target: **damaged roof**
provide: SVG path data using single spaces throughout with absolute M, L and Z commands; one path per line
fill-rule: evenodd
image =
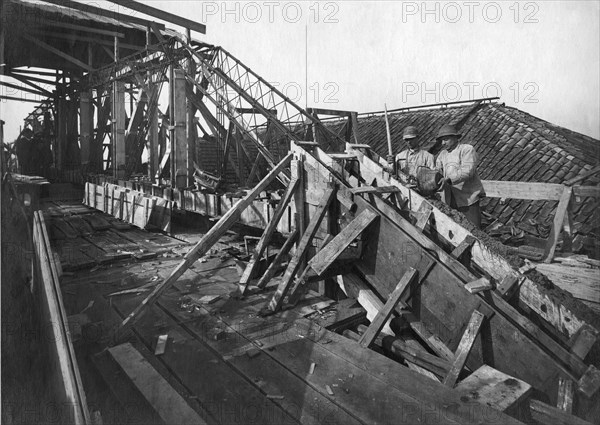
M 474 145 L 480 156 L 479 172 L 482 179 L 529 182 L 564 183 L 600 164 L 600 144 L 598 140 L 553 124 L 512 107 L 496 103 L 476 103 L 459 106 L 430 109 L 415 109 L 389 113 L 390 130 L 395 154 L 406 148 L 402 141 L 402 130 L 408 126 L 416 126 L 419 131 L 423 147 L 436 155 L 440 149 L 435 142 L 435 137 L 442 124 L 453 123 L 459 127 L 463 135 L 462 142 Z M 481 203 L 485 211 L 504 223 L 511 222 L 535 235 L 536 224 L 550 225 L 558 202 L 554 201 L 502 200 L 495 198 L 487 198 Z M 387 156 L 387 141 L 384 115 L 359 115 L 360 143 L 368 144 L 381 156 Z M 572 206 L 575 233 L 591 234 L 600 227 L 600 216 L 595 198 L 575 199 Z M 597 185 L 600 181 L 600 175 L 596 174 L 577 183 L 584 185 Z M 328 124 L 336 133 L 341 127 L 343 121 L 333 121 Z M 539 232 L 539 236 L 546 236 Z

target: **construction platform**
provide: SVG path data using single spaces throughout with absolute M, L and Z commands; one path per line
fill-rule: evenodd
M 85 387 L 99 389 L 88 393 L 89 410 L 99 409 L 105 422 L 141 420 L 145 423 L 331 423 L 349 424 L 354 423 L 518 423 L 514 419 L 489 406 L 470 399 L 402 365 L 335 332 L 367 322 L 364 311 L 353 299 L 335 302 L 312 292 L 293 308 L 265 318 L 257 314 L 272 296 L 278 282 L 274 280 L 264 291 L 258 291 L 240 299 L 230 295 L 236 291 L 240 276 L 235 259 L 226 250 L 244 243 L 226 234 L 213 253 L 196 263 L 148 310 L 127 335 L 113 335 L 117 326 L 146 296 L 152 285 L 166 278 L 181 260 L 180 255 L 190 243 L 160 235 L 170 240 L 172 249 L 159 253 L 146 252 L 151 258 L 117 258 L 94 267 L 65 272 L 61 279 L 61 288 Z M 87 240 L 132 238 L 132 234 L 145 233 L 148 241 L 157 236 L 148 232 L 110 228 L 86 236 Z M 131 252 L 131 247 L 115 243 L 113 247 L 104 244 L 104 252 Z M 102 399 L 104 385 L 111 391 L 113 398 Z M 58 248 L 62 240 L 54 239 L 51 243 Z M 93 213 L 98 219 L 104 214 Z

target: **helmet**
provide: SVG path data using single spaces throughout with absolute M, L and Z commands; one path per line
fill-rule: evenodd
M 439 139 L 445 136 L 455 136 L 460 137 L 462 136 L 457 130 L 455 126 L 450 124 L 445 124 L 447 125 L 442 126 L 438 133 L 438 134 L 435 139 Z
M 403 132 L 403 139 L 409 139 L 418 137 L 418 132 L 415 126 L 409 126 L 405 128 Z

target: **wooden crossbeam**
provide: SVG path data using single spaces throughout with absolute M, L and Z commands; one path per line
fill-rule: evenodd
M 563 227 L 564 220 L 571 198 L 573 189 L 567 185 L 563 191 L 557 207 L 551 231 L 547 243 L 544 255 L 544 262 L 547 263 L 551 262 L 555 251 L 558 238 Z
M 470 250 L 476 240 L 475 238 L 469 235 L 452 251 L 452 256 L 458 260 L 460 261 L 463 255 L 469 250 Z
M 453 363 L 449 372 L 444 379 L 443 384 L 451 388 L 455 385 L 459 375 L 463 368 L 467 358 L 472 348 L 484 318 L 483 314 L 476 310 L 474 310 L 457 349 Z
M 274 275 L 277 269 L 281 264 L 283 259 L 290 251 L 293 245 L 299 237 L 300 233 L 298 229 L 295 229 L 288 237 L 276 256 L 261 278 L 259 280 L 257 283 L 257 288 L 264 288 Z
M 373 222 L 379 217 L 378 214 L 370 210 L 365 209 L 345 227 L 326 245 L 312 258 L 308 264 L 318 275 L 323 274 L 347 247 Z
M 558 408 L 554 407 L 535 399 L 530 399 L 530 405 L 531 417 L 538 423 L 542 424 L 581 425 L 591 425 L 591 423 L 568 413 Z
M 141 25 L 145 27 L 149 26 L 151 21 L 133 16 L 129 14 L 122 14 L 118 13 L 113 10 L 104 9 L 99 7 L 93 6 L 90 4 L 77 2 L 70 0 L 43 0 L 44 2 L 54 4 L 60 6 L 82 11 L 113 19 L 117 21 L 114 25 L 118 25 L 121 22 L 132 22 Z M 163 31 L 166 27 L 162 24 L 157 24 Z
M 384 306 L 379 312 L 359 341 L 360 346 L 367 348 L 371 345 L 385 324 L 392 314 L 396 306 L 399 302 L 404 293 L 412 282 L 417 278 L 418 273 L 414 268 L 409 268 L 389 297 L 388 300 Z
M 45 97 L 44 93 L 38 90 L 29 89 L 29 88 L 10 83 L 8 82 L 0 81 L 0 85 L 1 85 L 21 91 L 29 93 L 40 96 L 41 97 Z
M 240 280 L 239 285 L 239 290 L 242 295 L 244 295 L 246 291 L 248 283 L 256 269 L 259 260 L 262 256 L 272 237 L 282 216 L 290 202 L 298 186 L 298 179 L 292 179 L 289 184 L 284 194 L 276 208 L 273 215 L 255 248 Z
M 268 305 L 268 312 L 266 309 L 263 313 L 273 313 L 279 310 L 283 302 L 285 296 L 290 288 L 297 273 L 300 267 L 301 262 L 306 252 L 309 245 L 317 231 L 327 211 L 329 205 L 335 197 L 335 189 L 327 189 L 324 194 L 311 219 L 297 247 L 296 252 L 291 260 L 281 281 L 276 291 Z
M 150 306 L 169 288 L 173 285 L 178 278 L 198 259 L 206 253 L 220 238 L 230 227 L 238 221 L 242 213 L 253 201 L 288 165 L 292 158 L 292 154 L 288 154 L 276 167 L 272 169 L 264 179 L 233 206 L 203 237 L 185 256 L 184 259 L 175 269 L 165 281 L 155 287 L 151 294 L 146 297 L 121 324 L 121 330 L 125 331 L 132 326 L 135 322 L 146 310 Z
M 203 34 L 207 33 L 205 25 L 191 20 L 165 11 L 133 0 L 108 0 L 111 2 L 119 5 L 155 18 L 163 20 Z
M 374 193 L 395 193 L 400 192 L 400 189 L 394 186 L 384 186 L 380 187 L 366 186 L 362 186 L 350 189 L 351 194 Z
M 87 64 L 60 50 L 26 33 L 21 33 L 20 36 L 31 42 L 56 55 L 88 71 L 93 71 L 93 68 Z
M 583 173 L 569 180 L 564 182 L 565 185 L 573 185 L 591 176 L 600 172 L 600 165 L 597 165 L 590 170 Z
M 296 280 L 290 292 L 289 300 L 290 304 L 295 304 L 298 300 L 301 294 L 300 288 L 312 277 L 314 281 L 314 276 L 308 276 L 316 273 L 316 276 L 322 276 L 340 256 L 344 251 L 373 221 L 378 218 L 378 214 L 370 210 L 363 210 L 356 218 L 345 227 L 338 234 L 325 244 L 323 248 L 309 261 L 306 269 L 301 278 Z

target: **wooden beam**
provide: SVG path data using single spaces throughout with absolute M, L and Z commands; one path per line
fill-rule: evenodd
M 84 170 L 87 172 L 90 160 L 91 144 L 93 140 L 94 124 L 93 126 L 94 106 L 92 100 L 92 90 L 82 90 L 80 93 L 80 132 L 79 130 L 80 142 L 81 163 L 84 167 Z
M 52 97 L 53 93 L 50 91 L 31 82 L 31 77 L 18 75 L 11 72 L 9 76 L 21 82 L 30 86 L 44 94 L 44 95 L 48 97 Z M 48 84 L 55 84 L 52 82 L 48 82 Z
M 309 245 L 320 226 L 329 205 L 335 197 L 335 189 L 327 189 L 324 194 L 311 219 L 308 226 L 301 239 L 297 247 L 296 252 L 290 261 L 283 277 L 275 293 L 269 302 L 268 308 L 262 312 L 267 314 L 277 312 L 281 307 L 285 296 L 290 288 L 297 273 L 300 267 L 301 262 L 307 250 Z
M 112 163 L 113 177 L 118 178 L 124 178 L 126 170 L 126 157 L 125 134 L 125 123 L 126 119 L 125 104 L 125 92 L 124 83 L 116 80 L 112 84 L 112 100 L 111 104 L 112 108 L 111 118 L 112 122 L 111 132 L 112 138 L 111 142 L 112 148 L 112 154 L 111 161 Z
M 300 236 L 300 233 L 298 229 L 294 229 L 294 230 L 288 237 L 271 264 L 257 283 L 257 288 L 264 288 L 272 278 L 275 274 L 278 268 L 282 262 L 284 258 L 290 251 L 294 244 Z
M 230 155 L 229 154 L 233 136 L 234 126 L 233 122 L 230 122 L 228 127 L 226 136 L 225 141 L 223 160 L 221 166 L 221 175 L 224 180 L 226 177 L 227 164 L 230 159 Z
M 173 285 L 173 284 L 194 262 L 208 251 L 232 225 L 238 221 L 242 213 L 262 191 L 266 189 L 272 182 L 288 165 L 292 158 L 292 154 L 288 154 L 276 167 L 274 167 L 264 179 L 233 206 L 203 237 L 185 256 L 183 261 L 179 264 L 166 280 L 156 286 L 152 293 L 145 298 L 121 324 L 121 330 L 125 331 L 129 329 L 135 322 L 146 310 L 150 306 L 155 303 L 164 292 Z
M 380 216 L 371 210 L 365 210 L 357 216 L 345 227 L 310 260 L 308 264 L 318 275 L 323 274 L 352 242 L 373 222 Z
M 556 244 L 563 227 L 564 220 L 572 195 L 572 187 L 565 186 L 559 201 L 555 214 L 551 231 L 549 236 L 544 254 L 544 263 L 551 263 L 556 248 Z
M 530 406 L 531 416 L 537 423 L 549 425 L 591 425 L 591 423 L 580 418 L 565 412 L 562 410 L 537 400 L 533 399 L 530 402 Z
M 112 357 L 158 415 L 166 423 L 189 425 L 195 424 L 202 425 L 207 423 L 169 383 L 144 357 L 144 356 L 128 342 L 108 349 Z
M 276 208 L 273 215 L 255 248 L 240 280 L 238 288 L 241 294 L 244 295 L 246 291 L 249 282 L 256 269 L 258 262 L 270 242 L 271 238 L 274 233 L 281 218 L 292 198 L 298 186 L 298 179 L 292 179 L 289 184 L 284 194 Z
M 563 191 L 563 184 L 536 183 L 511 181 L 503 181 L 481 180 L 487 197 L 503 198 L 510 199 L 537 200 L 559 200 Z
M 25 33 L 21 33 L 20 36 L 25 39 L 62 58 L 80 67 L 87 71 L 93 71 L 93 68 L 81 61 L 71 56 L 48 44 L 32 36 Z
M 485 277 L 483 277 L 468 283 L 465 285 L 465 289 L 472 294 L 476 294 L 481 292 L 487 290 L 493 289 L 493 286 L 489 279 Z
M 41 102 L 38 100 L 21 98 L 17 97 L 0 95 L 0 99 L 5 100 L 17 101 L 24 102 L 34 103 L 38 104 Z
M 191 20 L 165 11 L 133 0 L 107 0 L 113 3 L 120 5 L 152 17 L 166 21 L 203 34 L 207 33 L 205 25 Z
M 455 385 L 459 375 L 473 346 L 481 325 L 485 316 L 477 310 L 474 310 L 457 349 L 455 359 L 448 374 L 444 379 L 443 384 L 452 388 Z
M 392 314 L 404 293 L 412 282 L 417 278 L 418 272 L 412 268 L 408 268 L 408 271 L 403 276 L 390 296 L 383 308 L 377 315 L 359 341 L 360 346 L 367 348 L 371 345 L 381 330 Z
M 121 14 L 114 11 L 105 9 L 88 4 L 84 4 L 70 0 L 43 0 L 44 2 L 54 4 L 59 6 L 82 11 L 113 19 L 117 22 L 110 24 L 112 25 L 117 26 L 122 22 L 129 22 L 141 25 L 145 27 L 149 26 L 151 21 L 133 16 L 129 14 Z M 163 30 L 166 28 L 163 24 L 156 24 Z
M 21 86 L 14 84 L 8 82 L 0 81 L 0 85 L 4 86 L 24 92 L 33 94 L 42 97 L 47 97 L 47 95 L 46 95 L 40 91 L 31 89 Z M 40 100 L 36 100 L 36 102 L 40 102 Z
M 106 30 L 89 26 L 85 26 L 54 21 L 44 20 L 44 25 L 51 26 L 80 31 L 87 32 L 95 34 L 106 35 L 113 37 L 125 38 L 125 34 L 120 32 Z
M 180 188 L 184 188 L 188 186 L 188 143 L 186 125 L 187 118 L 186 87 L 186 80 L 184 70 L 177 68 L 173 70 L 173 80 L 171 80 L 169 85 L 171 92 L 172 103 L 170 108 L 173 112 L 173 122 L 170 123 L 173 128 L 171 141 L 172 149 L 171 161 L 173 162 L 174 175 L 175 187 Z
M 367 193 L 365 194 L 376 193 L 396 193 L 401 191 L 397 187 L 393 186 L 384 186 L 380 187 L 366 186 L 362 186 L 350 189 L 351 194 L 360 194 Z

